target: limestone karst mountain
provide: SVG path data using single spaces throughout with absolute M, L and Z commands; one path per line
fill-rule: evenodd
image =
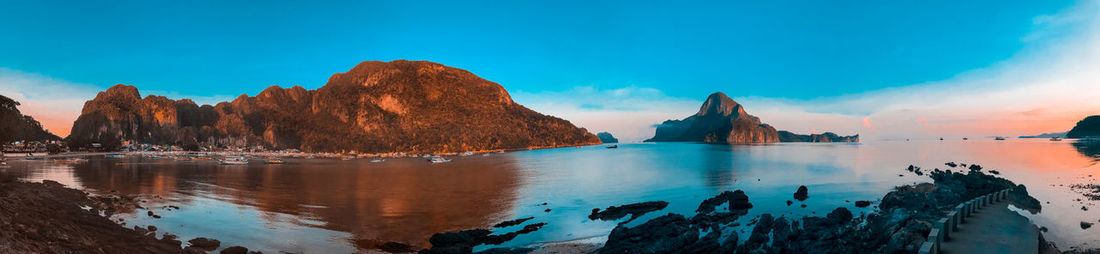
M 764 123 L 758 118 L 747 113 L 742 105 L 736 102 L 722 92 L 710 94 L 697 113 L 682 120 L 668 120 L 656 126 L 656 135 L 652 138 L 645 141 L 650 142 L 697 142 L 726 144 L 749 143 L 798 142 L 859 142 L 859 135 L 849 136 L 841 136 L 827 132 L 822 134 L 800 135 L 785 131 L 778 131 L 773 127 Z
M 73 126 L 70 143 L 78 147 L 93 142 L 116 145 L 123 140 L 194 147 L 201 145 L 265 146 L 269 148 L 298 148 L 308 151 L 412 152 L 451 152 L 584 145 L 601 143 L 596 136 L 560 118 L 541 114 L 514 102 L 502 86 L 479 77 L 467 71 L 431 62 L 398 60 L 390 62 L 366 61 L 346 72 L 334 74 L 325 85 L 313 91 L 297 86 L 289 88 L 271 87 L 253 97 L 242 95 L 230 102 L 199 106 L 187 99 L 175 100 L 153 95 L 142 98 L 134 86 L 116 85 L 85 103 L 82 113 Z

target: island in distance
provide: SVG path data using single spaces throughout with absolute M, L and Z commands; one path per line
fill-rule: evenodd
M 1071 130 L 1066 133 L 1066 138 L 1081 138 L 1096 137 L 1100 137 L 1100 115 L 1093 115 L 1085 118 L 1076 123 L 1076 124 Z
M 764 123 L 758 118 L 747 113 L 742 106 L 722 92 L 710 94 L 697 113 L 682 120 L 669 120 L 657 125 L 655 136 L 645 142 L 697 142 L 723 144 L 788 142 L 859 142 L 859 135 L 842 136 L 829 132 L 821 134 L 800 135 L 786 131 L 778 131 L 773 127 Z
M 338 152 L 385 153 L 390 152 L 437 153 L 558 147 L 601 144 L 597 136 L 563 119 L 538 113 L 515 102 L 501 85 L 481 78 L 467 71 L 432 62 L 396 60 L 391 62 L 365 61 L 346 72 L 332 75 L 326 85 L 314 90 L 307 90 L 301 87 L 283 88 L 273 86 L 253 97 L 242 95 L 230 102 L 199 106 L 187 99 L 174 100 L 161 96 L 150 95 L 143 98 L 134 86 L 117 85 L 99 94 L 85 104 L 80 116 L 74 123 L 69 139 L 71 147 L 85 147 L 92 143 L 99 143 L 106 148 L 118 147 L 123 139 L 146 143 L 176 145 L 189 149 L 205 146 L 260 146 L 279 149 L 298 149 L 314 152 Z
M 601 132 L 596 134 L 602 143 L 618 143 L 618 139 L 614 137 L 611 133 L 607 132 Z

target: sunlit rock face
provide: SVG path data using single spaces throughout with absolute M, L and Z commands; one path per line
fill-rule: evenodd
M 652 138 L 645 141 L 650 142 L 697 142 L 727 144 L 750 143 L 796 142 L 859 142 L 859 135 L 842 136 L 829 132 L 821 134 L 802 135 L 784 131 L 778 131 L 772 126 L 762 123 L 760 119 L 747 113 L 742 106 L 723 93 L 717 92 L 710 95 L 700 108 L 697 113 L 682 120 L 668 120 L 657 126 L 656 135 Z
M 333 75 L 326 85 L 316 90 L 308 90 L 297 86 L 289 88 L 271 87 L 254 97 L 242 95 L 230 102 L 199 106 L 187 99 L 176 101 L 158 96 L 147 96 L 143 100 L 135 87 L 118 84 L 86 103 L 79 119 L 75 122 L 70 139 L 77 146 L 93 142 L 116 144 L 121 140 L 190 146 L 199 145 L 262 145 L 274 148 L 298 148 L 309 151 L 412 152 L 447 152 L 583 145 L 600 143 L 596 136 L 562 119 L 538 113 L 513 102 L 506 90 L 498 84 L 481 78 L 467 71 L 430 62 L 397 60 L 390 62 L 369 61 L 361 63 L 347 72 Z
M 672 120 L 666 121 L 657 127 L 656 135 L 647 141 L 657 142 L 670 141 L 698 142 L 727 144 L 742 143 L 760 143 L 779 142 L 779 137 L 775 128 L 763 123 L 757 117 L 747 114 L 742 106 L 721 92 L 717 92 L 710 95 L 696 114 L 681 120 Z

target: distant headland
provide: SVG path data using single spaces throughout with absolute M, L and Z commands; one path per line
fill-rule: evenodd
M 821 134 L 802 135 L 784 131 L 778 131 L 773 127 L 764 123 L 758 118 L 747 113 L 743 106 L 721 92 L 710 94 L 697 113 L 682 120 L 668 120 L 658 125 L 656 131 L 655 136 L 645 142 L 698 142 L 724 144 L 789 142 L 859 142 L 859 135 L 847 136 L 842 136 L 829 132 Z

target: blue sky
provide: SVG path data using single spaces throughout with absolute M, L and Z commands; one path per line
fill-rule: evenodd
M 7 39 L 0 41 L 0 66 L 103 87 L 120 82 L 145 89 L 171 91 L 189 95 L 220 95 L 254 94 L 271 85 L 320 87 L 332 73 L 345 71 L 362 60 L 424 59 L 472 71 L 511 90 L 535 91 L 567 89 L 579 85 L 616 87 L 631 84 L 661 88 L 671 96 L 700 97 L 721 89 L 736 95 L 802 98 L 822 97 L 938 80 L 1009 58 L 1025 46 L 1019 39 L 1031 31 L 1032 17 L 1056 12 L 1073 4 L 1068 1 L 859 1 L 838 4 L 831 1 L 718 1 L 714 2 L 646 1 L 412 1 L 320 3 L 293 1 L 255 1 L 228 3 L 221 1 L 6 1 L 0 15 L 0 25 Z
M 318 88 L 334 73 L 346 71 L 360 61 L 407 59 L 432 61 L 472 71 L 483 78 L 500 83 L 511 92 L 532 98 L 572 91 L 612 91 L 625 88 L 653 89 L 664 98 L 700 101 L 708 94 L 720 90 L 734 97 L 802 101 L 841 97 L 947 80 L 1045 49 L 1076 35 L 1081 25 L 1047 27 L 1036 37 L 1038 18 L 1067 12 L 1077 6 L 1094 5 L 1095 1 L 816 1 L 358 1 L 336 2 L 238 1 L 0 1 L 0 68 L 22 75 L 31 75 L 101 89 L 120 82 L 174 97 L 193 97 L 211 102 L 245 93 L 252 95 L 271 85 Z M 605 105 L 581 104 L 580 110 L 601 110 Z M 870 114 L 870 110 L 848 110 L 833 112 Z

